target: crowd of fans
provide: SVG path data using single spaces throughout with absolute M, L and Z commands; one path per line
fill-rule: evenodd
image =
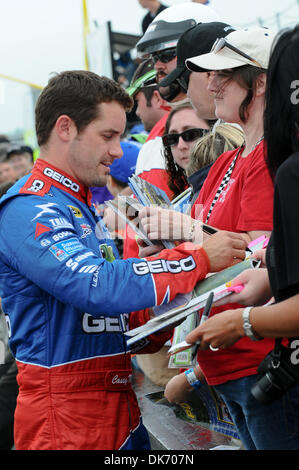
M 137 366 L 155 383 L 165 388 L 165 395 L 170 402 L 179 403 L 204 383 L 214 388 L 226 404 L 244 448 L 251 450 L 299 449 L 299 426 L 298 373 L 291 354 L 298 344 L 294 340 L 299 334 L 299 287 L 296 238 L 298 225 L 295 208 L 298 190 L 299 128 L 299 107 L 296 89 L 299 67 L 298 54 L 299 26 L 276 34 L 268 28 L 237 30 L 222 21 L 206 2 L 191 2 L 173 7 L 168 7 L 154 0 L 138 0 L 149 12 L 142 23 L 143 35 L 136 47 L 143 58 L 133 76 L 127 92 L 134 102 L 143 130 L 129 129 L 121 138 L 122 155 L 111 164 L 105 187 L 91 186 L 94 206 L 118 245 L 120 256 L 124 260 L 157 256 L 164 252 L 160 240 L 171 240 L 178 246 L 186 242 L 205 247 L 224 231 L 230 238 L 234 252 L 232 259 L 224 259 L 227 266 L 239 263 L 245 256 L 244 246 L 264 235 L 269 240 L 268 247 L 251 255 L 262 263 L 260 268 L 243 272 L 232 282 L 245 286 L 241 292 L 213 305 L 209 319 L 188 334 L 186 341 L 192 346 L 198 342 L 197 358 L 193 368 L 184 370 L 169 370 L 167 348 L 164 344 L 153 354 L 136 354 Z M 139 214 L 140 227 L 154 243 L 149 246 L 105 206 L 105 201 L 123 196 L 133 197 L 128 179 L 133 173 L 164 191 L 171 200 L 191 187 L 188 211 L 181 212 L 159 207 L 144 207 Z M 8 145 L 0 160 L 0 187 L 1 195 L 33 169 L 33 152 L 30 147 L 13 145 L 3 136 L 2 142 Z M 0 424 L 0 431 L 12 427 L 13 402 L 9 419 Z M 203 223 L 214 228 L 216 235 L 204 234 Z M 4 446 L 12 446 L 11 438 Z
M 6 192 L 5 188 L 7 188 L 10 183 L 13 184 L 22 177 L 30 173 L 34 163 L 33 158 L 33 150 L 30 146 L 24 145 L 16 145 L 10 142 L 8 138 L 2 135 L 2 142 L 7 144 L 5 150 L 3 148 L 0 163 L 0 190 L 2 195 Z

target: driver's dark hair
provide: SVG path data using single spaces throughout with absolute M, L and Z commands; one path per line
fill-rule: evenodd
M 88 124 L 99 116 L 100 108 L 98 105 L 115 101 L 121 105 L 125 111 L 130 111 L 133 105 L 133 100 L 117 82 L 106 77 L 98 75 L 89 71 L 67 71 L 58 74 L 51 78 L 48 84 L 43 90 L 38 98 L 35 110 L 35 123 L 37 138 L 39 146 L 45 145 L 48 141 L 52 130 L 59 116 L 66 115 L 70 117 L 74 122 L 79 132 L 83 131 Z

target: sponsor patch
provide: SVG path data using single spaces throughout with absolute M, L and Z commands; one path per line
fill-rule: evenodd
M 80 209 L 74 206 L 68 205 L 68 206 L 71 210 L 72 214 L 77 218 L 82 218 L 83 216 L 83 215 Z
M 51 241 L 48 239 L 43 239 L 40 243 L 41 246 L 43 247 L 47 247 L 51 245 Z
M 62 217 L 63 218 L 58 218 L 50 219 L 49 221 L 51 224 L 53 229 L 74 229 L 74 227 L 67 219 Z
M 61 262 L 62 261 L 78 252 L 84 248 L 82 244 L 75 238 L 71 238 L 71 239 L 66 240 L 55 244 L 50 247 L 49 246 L 49 250 L 55 257 L 57 259 Z
M 36 193 L 41 191 L 44 187 L 45 183 L 43 181 L 36 179 L 32 182 L 32 183 L 30 187 L 28 188 L 27 189 L 28 192 L 31 192 Z
M 53 214 L 57 213 L 57 211 L 52 209 L 53 206 L 57 206 L 57 204 L 55 203 L 47 203 L 43 204 L 34 206 L 39 209 L 41 209 L 39 213 L 32 219 L 32 221 L 40 217 L 45 214 Z
M 42 224 L 38 223 L 37 222 L 35 233 L 35 239 L 36 239 L 44 233 L 51 231 L 52 229 Z
M 71 180 L 71 179 L 48 167 L 46 167 L 43 172 L 46 176 L 61 184 L 67 188 L 71 190 L 76 193 L 78 193 L 80 189 L 79 185 Z
M 49 191 L 51 186 L 51 182 L 46 182 L 42 180 L 37 178 L 33 175 L 31 175 L 24 185 L 20 190 L 20 194 L 34 194 L 38 196 L 43 196 Z
M 138 275 L 145 275 L 150 273 L 155 274 L 164 273 L 169 272 L 173 274 L 177 274 L 183 272 L 188 272 L 196 268 L 196 264 L 193 257 L 191 255 L 186 258 L 179 260 L 169 260 L 159 259 L 151 261 L 142 261 L 138 263 L 133 263 L 133 268 L 134 272 Z
M 89 251 L 85 253 L 81 255 L 80 255 L 77 257 L 75 259 L 76 262 L 80 262 L 85 259 L 94 255 L 94 252 L 93 251 Z
M 114 317 L 104 316 L 95 317 L 88 313 L 84 313 L 82 320 L 82 329 L 85 333 L 90 334 L 107 333 L 120 333 L 127 330 L 127 323 L 126 314 L 120 314 L 120 316 Z
M 90 225 L 88 224 L 80 224 L 80 226 L 82 230 L 83 234 L 81 236 L 82 239 L 87 237 L 88 235 L 92 234 L 92 230 Z
M 55 242 L 57 242 L 65 238 L 70 235 L 73 235 L 72 232 L 68 231 L 62 231 L 64 232 L 60 232 L 56 234 L 52 237 Z

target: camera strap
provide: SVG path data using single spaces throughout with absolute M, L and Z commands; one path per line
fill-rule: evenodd
M 276 338 L 275 340 L 275 344 L 274 348 L 272 352 L 272 364 L 274 368 L 275 368 L 279 367 L 281 358 L 281 353 L 282 355 L 281 348 L 281 343 L 282 339 L 280 338 Z

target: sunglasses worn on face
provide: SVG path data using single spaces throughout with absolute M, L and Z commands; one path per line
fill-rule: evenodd
M 198 128 L 191 128 L 193 129 L 188 129 L 184 131 L 181 133 L 173 133 L 167 134 L 162 137 L 162 140 L 164 147 L 170 147 L 178 144 L 180 136 L 186 142 L 192 142 L 198 139 L 206 134 L 210 130 Z
M 174 59 L 177 55 L 176 48 L 171 48 L 173 49 L 168 49 L 161 51 L 156 52 L 152 54 L 152 60 L 154 64 L 159 61 L 163 63 L 167 63 Z
M 229 48 L 229 49 L 254 63 L 257 67 L 262 68 L 263 68 L 261 64 L 250 56 L 245 53 L 239 49 L 229 43 L 226 39 L 227 38 L 218 38 L 214 44 L 211 51 L 215 53 L 217 53 L 225 47 Z

